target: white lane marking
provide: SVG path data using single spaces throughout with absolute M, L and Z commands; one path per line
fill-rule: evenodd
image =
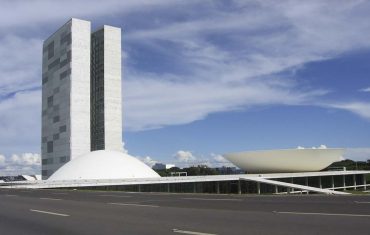
M 107 203 L 113 205 L 128 206 L 132 206 L 147 207 L 160 207 L 157 205 L 149 205 L 141 204 L 125 203 Z
M 366 201 L 354 201 L 355 203 L 360 204 L 370 204 L 370 202 Z
M 191 231 L 181 230 L 177 229 L 173 229 L 173 232 L 176 233 L 188 234 L 197 235 L 215 235 L 217 234 L 206 233 Z
M 10 197 L 17 196 L 19 195 L 9 194 L 6 194 L 4 195 Z
M 282 214 L 286 214 L 303 215 L 314 215 L 331 216 L 339 216 L 356 217 L 370 217 L 370 215 L 364 214 L 350 214 L 332 213 L 318 213 L 300 212 L 287 212 L 273 211 L 273 213 Z
M 104 197 L 104 196 L 108 197 L 112 197 L 125 198 L 129 198 L 133 196 L 121 195 L 97 195 L 100 196 Z
M 242 201 L 242 199 L 224 199 L 218 198 L 220 199 L 206 198 L 183 198 L 181 199 L 188 200 L 202 200 L 217 201 Z
M 48 214 L 52 215 L 61 216 L 65 217 L 70 216 L 70 215 L 58 213 L 46 211 L 37 210 L 33 209 L 30 209 L 30 211 L 40 213 Z
M 42 200 L 61 200 L 63 199 L 55 198 L 39 198 Z

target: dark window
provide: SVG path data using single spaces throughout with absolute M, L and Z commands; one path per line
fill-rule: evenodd
M 48 141 L 47 144 L 47 153 L 52 153 L 53 151 L 53 141 Z
M 48 160 L 46 159 L 42 159 L 42 165 L 44 165 L 48 164 Z
M 48 105 L 48 107 L 52 107 L 53 105 L 53 96 L 49 96 L 51 97 L 48 97 L 47 101 Z
M 66 42 L 67 42 L 67 44 L 68 46 L 71 42 L 71 33 L 66 34 L 66 32 L 62 34 L 60 43 L 61 45 Z
M 60 163 L 65 163 L 67 161 L 67 157 L 66 156 L 62 156 L 61 158 L 60 156 Z
M 59 138 L 59 134 L 54 134 L 53 136 L 53 140 L 58 140 Z
M 59 132 L 66 132 L 66 125 L 64 125 L 62 126 L 59 127 Z
M 60 62 L 60 58 L 55 59 L 52 63 L 51 62 L 48 66 L 48 70 L 50 70 L 57 66 L 57 64 L 58 66 Z
M 42 170 L 42 176 L 47 176 L 47 170 Z
M 54 163 L 53 158 L 49 158 L 48 160 L 48 164 L 53 164 Z
M 54 41 L 50 42 L 52 43 L 49 43 L 47 48 L 48 50 L 48 59 L 51 59 L 54 55 Z
M 58 87 L 54 89 L 53 92 L 54 93 L 58 93 L 60 90 L 60 88 Z
M 60 74 L 60 80 L 64 79 L 65 78 L 69 75 L 71 74 L 71 69 L 70 68 Z
M 59 122 L 60 121 L 60 117 L 59 116 L 55 116 L 53 119 L 53 123 Z

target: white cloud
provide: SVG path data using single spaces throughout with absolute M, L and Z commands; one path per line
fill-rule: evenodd
M 213 1 L 129 0 L 89 1 L 88 5 L 82 0 L 55 2 L 37 0 L 32 2 L 18 1 L 5 1 L 0 9 L 0 58 L 0 141 L 2 150 L 9 154 L 17 150 L 37 151 L 40 144 L 40 91 L 26 91 L 41 85 L 41 41 L 71 16 L 97 21 L 102 17 L 109 20 L 129 16 L 130 19 L 141 19 L 144 11 L 151 20 L 152 24 L 144 25 L 138 24 L 123 33 L 124 47 L 123 57 L 129 61 L 124 70 L 124 127 L 130 130 L 143 130 L 188 123 L 202 119 L 213 113 L 235 110 L 264 105 L 321 105 L 323 98 L 328 91 L 307 87 L 299 80 L 292 80 L 284 76 L 276 76 L 277 73 L 289 71 L 293 73 L 309 62 L 329 59 L 354 50 L 370 48 L 370 17 L 368 13 L 370 9 L 370 3 L 363 1 L 344 1 L 333 3 L 329 1 L 310 1 L 304 2 L 288 1 L 283 4 L 275 1 L 233 1 L 238 11 L 226 11 L 224 7 Z M 152 54 L 172 60 L 169 66 L 160 65 L 168 72 L 146 72 L 140 64 L 141 57 L 130 56 L 132 51 L 135 56 L 142 47 L 148 48 Z M 359 101 L 325 106 L 349 111 L 368 119 L 370 118 L 369 103 Z M 180 14 L 192 12 L 192 16 L 175 18 L 162 13 L 170 10 Z M 179 72 L 171 67 L 180 67 Z
M 5 175 L 9 176 L 13 175 L 32 174 L 41 174 L 41 157 L 39 154 L 35 153 L 24 153 L 20 154 L 12 154 L 11 157 L 5 157 L 4 155 L 0 155 L 0 171 L 1 175 Z
M 126 109 L 125 126 L 128 130 L 141 130 L 157 128 L 167 125 L 183 124 L 202 119 L 213 113 L 261 105 L 321 105 L 328 91 L 309 88 L 305 88 L 299 81 L 293 81 L 281 76 L 273 76 L 277 73 L 289 70 L 293 72 L 309 62 L 330 59 L 353 50 L 370 48 L 370 41 L 360 34 L 370 27 L 370 20 L 363 20 L 369 18 L 364 9 L 370 9 L 370 5 L 363 2 L 342 2 L 334 4 L 322 1 L 298 2 L 293 1 L 282 4 L 271 1 L 250 3 L 238 2 L 241 9 L 237 12 L 227 12 L 212 7 L 212 13 L 192 20 L 171 22 L 154 27 L 128 32 L 124 38 L 128 44 L 134 43 L 148 46 L 153 52 L 172 58 L 174 65 L 180 64 L 189 70 L 184 74 L 147 73 L 133 68 L 126 70 L 125 92 L 124 99 Z M 331 105 L 331 107 L 343 109 L 368 118 L 368 112 L 356 107 L 343 107 Z M 222 43 L 218 43 L 209 38 L 222 38 Z M 175 47 L 176 54 L 172 53 Z
M 223 155 L 215 154 L 211 154 L 211 166 L 214 167 L 220 167 L 224 166 L 229 167 L 235 167 L 235 165 L 233 164 L 222 156 Z
M 159 161 L 157 161 L 148 156 L 145 157 L 139 158 L 139 159 L 149 166 L 152 167 Z
M 370 92 L 370 87 L 366 87 L 368 88 L 361 89 L 360 91 L 365 92 Z
M 350 102 L 346 103 L 335 103 L 324 105 L 333 108 L 340 109 L 352 112 L 366 119 L 370 120 L 370 102 Z
M 190 162 L 194 162 L 196 159 L 196 158 L 190 151 L 186 151 L 180 150 L 175 154 L 174 155 L 175 159 L 179 161 L 180 162 L 186 162 L 186 163 Z
M 345 153 L 343 157 L 347 159 L 358 161 L 365 161 L 370 160 L 370 148 L 368 147 L 364 148 L 347 148 Z

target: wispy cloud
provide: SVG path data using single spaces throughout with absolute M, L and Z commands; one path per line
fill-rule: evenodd
M 370 87 L 368 87 L 366 88 L 359 90 L 362 92 L 370 92 Z
M 370 48 L 370 17 L 368 13 L 370 9 L 370 3 L 365 1 L 309 1 L 305 2 L 287 1 L 283 3 L 274 1 L 186 1 L 157 0 L 127 1 L 111 0 L 102 2 L 97 0 L 87 2 L 82 0 L 52 1 L 35 0 L 37 1 L 4 1 L 0 10 L 0 77 L 0 147 L 10 153 L 40 145 L 40 111 L 41 101 L 39 88 L 41 81 L 41 41 L 70 17 L 79 17 L 93 20 L 110 19 L 104 23 L 122 26 L 121 21 L 131 20 L 135 26 L 123 25 L 123 39 L 124 51 L 127 59 L 124 63 L 124 125 L 126 129 L 134 131 L 158 128 L 169 125 L 183 124 L 202 119 L 213 113 L 235 110 L 264 105 L 321 105 L 325 103 L 334 103 L 330 107 L 349 111 L 368 119 L 369 115 L 368 104 L 363 101 L 344 102 L 340 104 L 326 100 L 325 96 L 329 91 L 314 87 L 293 76 L 281 76 L 282 72 L 293 72 L 310 62 L 329 59 L 354 50 Z M 154 57 L 148 66 L 150 56 Z
M 326 106 L 338 109 L 340 109 L 352 112 L 366 119 L 370 120 L 370 102 L 350 102 L 346 103 L 335 103 L 329 104 Z

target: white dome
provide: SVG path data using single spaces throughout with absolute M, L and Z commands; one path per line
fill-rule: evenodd
M 101 150 L 97 151 L 94 151 L 76 158 L 70 161 L 57 170 L 55 173 L 50 176 L 48 180 L 52 181 L 63 180 L 95 179 L 113 179 L 136 178 L 147 178 L 160 177 L 157 173 L 145 164 L 136 158 L 124 153 L 116 151 Z
M 247 171 L 250 173 L 273 173 L 296 172 L 300 172 L 319 171 L 325 168 L 334 162 L 339 161 L 342 159 L 341 157 L 345 149 L 286 149 L 284 150 L 277 150 L 257 151 L 234 153 L 224 154 L 225 158 L 240 168 Z

